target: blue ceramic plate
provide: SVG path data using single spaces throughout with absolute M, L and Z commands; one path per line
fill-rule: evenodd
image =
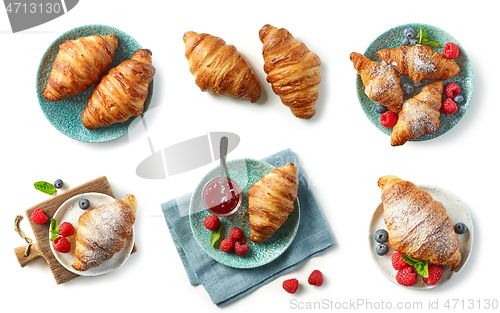
M 291 244 L 298 230 L 300 217 L 300 208 L 298 198 L 295 204 L 295 210 L 289 215 L 288 219 L 276 233 L 266 241 L 262 243 L 254 243 L 248 239 L 250 233 L 249 220 L 247 209 L 248 205 L 248 197 L 246 193 L 252 184 L 256 183 L 263 176 L 272 171 L 274 167 L 266 162 L 250 159 L 240 159 L 227 162 L 228 175 L 239 184 L 243 191 L 243 200 L 242 205 L 238 211 L 231 216 L 219 218 L 222 226 L 221 239 L 228 237 L 228 233 L 231 228 L 236 226 L 241 228 L 245 235 L 245 239 L 250 249 L 244 256 L 240 257 L 233 252 L 229 253 L 222 252 L 217 245 L 215 248 L 211 246 L 211 232 L 204 227 L 203 221 L 209 214 L 202 205 L 202 190 L 204 186 L 210 179 L 220 176 L 220 169 L 217 167 L 210 171 L 200 182 L 194 192 L 191 199 L 189 211 L 191 228 L 195 238 L 203 250 L 216 261 L 230 267 L 237 268 L 255 268 L 266 264 L 278 258 Z
M 96 34 L 106 35 L 115 34 L 119 41 L 119 46 L 115 52 L 115 56 L 112 63 L 109 68 L 113 68 L 125 60 L 131 58 L 133 53 L 138 49 L 142 48 L 136 40 L 124 32 L 112 27 L 103 25 L 87 25 L 70 30 L 62 35 L 52 43 L 46 51 L 40 62 L 38 70 L 36 87 L 38 100 L 41 108 L 44 114 L 49 121 L 57 130 L 71 138 L 85 142 L 103 142 L 113 140 L 126 134 L 129 130 L 130 123 L 137 117 L 132 117 L 128 121 L 111 125 L 107 127 L 101 127 L 92 131 L 85 128 L 81 119 L 81 113 L 85 109 L 88 99 L 92 95 L 93 86 L 89 87 L 86 91 L 64 100 L 56 102 L 52 102 L 47 100 L 42 96 L 42 92 L 45 88 L 52 69 L 52 65 L 55 60 L 61 44 L 68 40 L 74 40 L 80 37 L 89 36 Z M 149 93 L 144 105 L 144 111 L 146 111 L 151 101 L 153 93 L 153 81 L 149 86 Z
M 444 85 L 448 82 L 455 82 L 461 87 L 461 94 L 464 98 L 464 102 L 458 103 L 458 110 L 454 114 L 448 115 L 440 114 L 440 129 L 435 133 L 431 135 L 426 134 L 413 141 L 419 141 L 428 140 L 439 136 L 445 133 L 456 125 L 461 119 L 468 109 L 472 97 L 474 85 L 473 70 L 469 59 L 465 51 L 456 39 L 444 31 L 432 25 L 411 23 L 398 26 L 391 29 L 383 33 L 372 42 L 364 53 L 365 56 L 374 61 L 381 62 L 376 54 L 378 50 L 389 48 L 395 48 L 401 45 L 404 38 L 403 34 L 403 30 L 408 27 L 415 29 L 417 35 L 421 26 L 432 41 L 436 41 L 443 47 L 439 48 L 431 48 L 437 52 L 442 53 L 443 48 L 446 43 L 451 42 L 455 43 L 460 49 L 460 55 L 453 61 L 459 65 L 461 71 L 459 75 L 448 80 L 444 81 Z M 357 94 L 363 110 L 368 118 L 378 129 L 391 136 L 392 131 L 392 127 L 385 127 L 380 124 L 380 114 L 376 112 L 376 108 L 377 104 L 368 98 L 364 92 L 364 86 L 359 75 L 357 75 L 356 82 Z M 421 87 L 415 89 L 411 95 L 404 95 L 405 101 L 420 92 L 421 88 L 433 80 L 421 80 Z M 399 74 L 401 81 L 401 87 L 406 82 L 412 82 L 407 76 Z M 443 95 L 443 101 L 445 96 Z

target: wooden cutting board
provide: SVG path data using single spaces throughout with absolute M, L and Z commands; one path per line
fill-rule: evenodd
M 42 209 L 50 220 L 61 205 L 67 200 L 72 197 L 83 193 L 92 192 L 98 192 L 114 197 L 112 190 L 106 177 L 102 176 L 79 186 L 62 193 L 29 208 L 25 212 L 36 239 L 36 242 L 32 244 L 29 255 L 25 255 L 26 246 L 15 248 L 14 251 L 22 268 L 41 256 L 45 259 L 57 283 L 61 284 L 80 276 L 69 271 L 60 264 L 52 253 L 48 233 L 49 233 L 50 223 L 48 222 L 42 225 L 35 224 L 31 220 L 31 214 L 37 208 Z M 135 253 L 137 250 L 135 243 L 131 253 Z

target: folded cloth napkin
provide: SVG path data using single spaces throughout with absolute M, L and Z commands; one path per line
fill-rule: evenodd
M 169 230 L 190 282 L 193 286 L 201 284 L 206 290 L 214 304 L 220 307 L 243 296 L 299 266 L 307 260 L 321 253 L 336 243 L 327 225 L 320 209 L 299 166 L 292 151 L 288 149 L 265 158 L 262 160 L 276 167 L 280 167 L 290 162 L 294 163 L 298 169 L 299 188 L 298 195 L 301 209 L 300 214 L 300 224 L 295 238 L 286 251 L 274 261 L 259 267 L 248 269 L 239 269 L 226 266 L 214 260 L 203 251 L 196 240 L 191 230 L 189 220 L 189 208 L 191 193 L 182 196 L 162 204 L 161 207 Z

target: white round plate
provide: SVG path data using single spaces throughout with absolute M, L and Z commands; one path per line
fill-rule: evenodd
M 108 195 L 100 193 L 85 193 L 73 197 L 64 202 L 55 213 L 53 217 L 57 220 L 60 226 L 63 222 L 70 222 L 75 227 L 75 234 L 67 238 L 71 245 L 71 251 L 67 253 L 61 253 L 55 250 L 51 241 L 50 246 L 54 255 L 61 265 L 71 272 L 81 276 L 96 276 L 108 273 L 120 267 L 128 258 L 133 248 L 135 239 L 134 228 L 132 228 L 132 234 L 128 237 L 122 250 L 114 255 L 111 259 L 104 262 L 98 266 L 85 271 L 80 271 L 76 270 L 71 266 L 74 262 L 75 237 L 78 226 L 78 220 L 81 215 L 86 212 L 96 208 L 101 205 L 115 201 L 115 199 Z M 90 203 L 90 207 L 85 210 L 80 209 L 77 202 L 82 198 L 87 198 Z M 52 235 L 49 230 L 48 236 L 51 237 Z
M 374 239 L 375 232 L 379 229 L 387 229 L 384 220 L 383 203 L 379 204 L 371 220 L 368 235 L 368 242 L 372 257 L 376 265 L 384 276 L 390 281 L 401 287 L 422 290 L 431 289 L 444 284 L 460 273 L 467 261 L 472 250 L 473 238 L 473 227 L 471 218 L 469 213 L 465 207 L 457 197 L 450 192 L 437 186 L 429 185 L 419 185 L 418 187 L 426 191 L 436 200 L 442 203 L 446 209 L 447 213 L 454 225 L 459 222 L 464 223 L 469 230 L 463 234 L 457 234 L 459 239 L 459 249 L 462 255 L 461 263 L 455 271 L 450 271 L 449 267 L 443 266 L 444 271 L 443 275 L 437 284 L 430 286 L 425 283 L 419 274 L 416 285 L 409 287 L 401 286 L 395 279 L 397 272 L 392 266 L 391 257 L 394 251 L 388 244 L 389 250 L 383 257 L 376 254 L 375 249 L 378 244 Z

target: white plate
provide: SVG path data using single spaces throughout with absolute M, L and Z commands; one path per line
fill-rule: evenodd
M 71 244 L 71 251 L 67 253 L 60 253 L 53 248 L 53 243 L 51 242 L 50 246 L 54 255 L 61 265 L 65 267 L 68 270 L 80 276 L 96 276 L 108 273 L 120 267 L 128 258 L 133 248 L 135 239 L 134 228 L 132 228 L 132 233 L 126 240 L 125 245 L 121 251 L 117 253 L 110 259 L 97 266 L 85 271 L 81 271 L 75 270 L 72 266 L 74 259 L 75 237 L 78 226 L 78 220 L 81 215 L 86 212 L 96 208 L 101 205 L 115 201 L 115 199 L 108 195 L 100 193 L 85 193 L 73 197 L 64 202 L 57 210 L 53 217 L 57 220 L 60 226 L 63 222 L 70 222 L 75 227 L 75 235 L 71 236 L 67 238 Z M 90 207 L 85 210 L 80 209 L 77 202 L 82 198 L 87 198 L 90 203 Z M 53 235 L 49 232 L 48 234 L 49 238 Z
M 468 230 L 465 234 L 458 234 L 459 242 L 459 248 L 462 255 L 461 263 L 455 271 L 450 271 L 449 267 L 443 266 L 444 271 L 443 275 L 437 284 L 429 286 L 423 281 L 419 274 L 416 285 L 410 287 L 406 287 L 398 284 L 395 278 L 397 272 L 392 266 L 391 257 L 394 251 L 388 244 L 389 250 L 383 257 L 376 254 L 375 249 L 378 244 L 374 239 L 375 232 L 379 229 L 387 229 L 384 222 L 383 205 L 381 202 L 372 217 L 369 229 L 369 247 L 374 261 L 381 272 L 387 279 L 401 287 L 423 290 L 437 287 L 447 282 L 460 273 L 467 262 L 472 249 L 473 239 L 473 226 L 469 213 L 465 207 L 455 195 L 448 191 L 439 187 L 430 185 L 419 185 L 420 188 L 426 191 L 436 200 L 442 203 L 446 209 L 447 213 L 454 225 L 459 222 L 463 223 L 467 226 Z

